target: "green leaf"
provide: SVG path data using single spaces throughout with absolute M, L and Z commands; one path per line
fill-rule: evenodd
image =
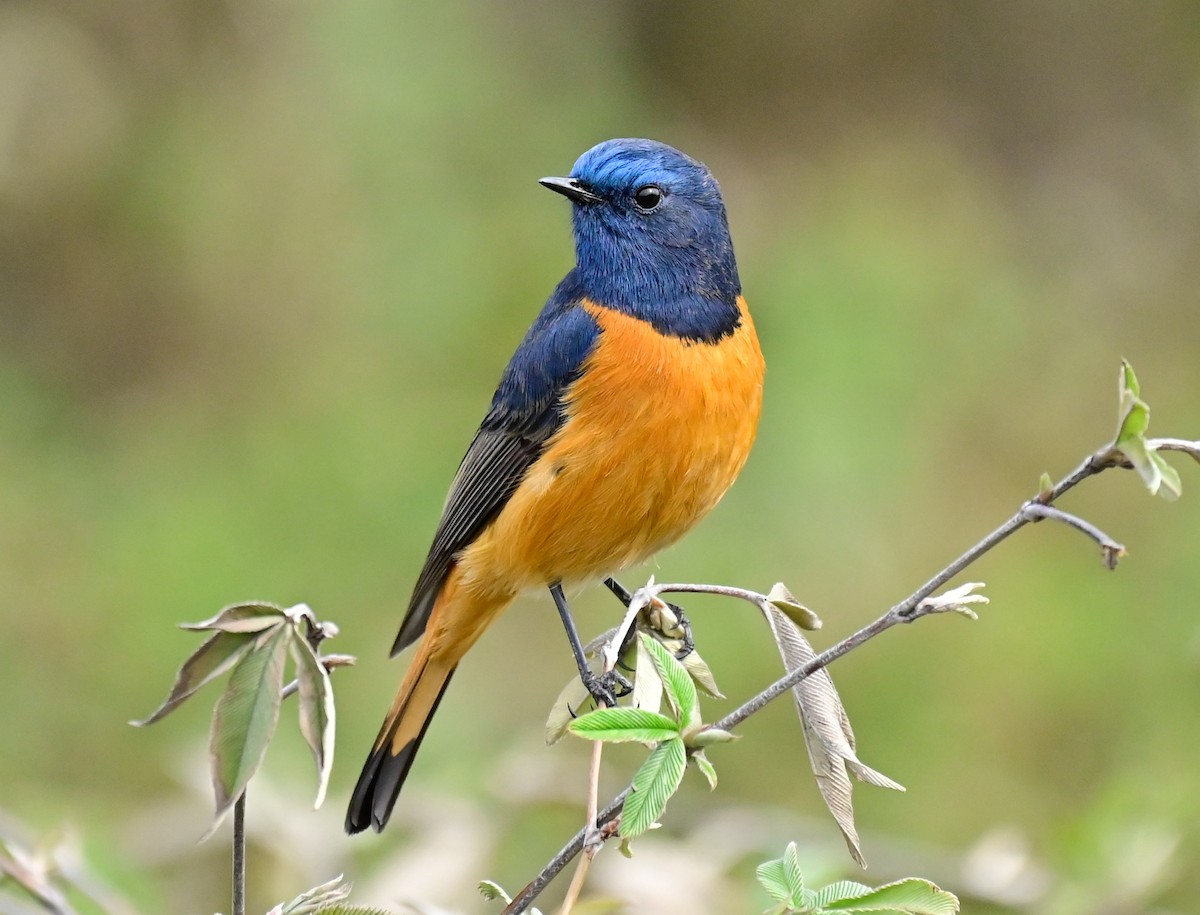
M 679 730 L 686 731 L 700 725 L 700 718 L 697 689 L 694 682 L 684 666 L 654 638 L 643 633 L 639 633 L 639 637 L 651 657 L 662 680 L 669 701 L 679 716 Z
M 833 883 L 816 892 L 814 902 L 817 906 L 821 907 L 841 901 L 852 900 L 865 896 L 873 891 L 871 887 L 861 883 L 846 880 Z
M 917 878 L 906 878 L 874 889 L 850 882 L 836 883 L 822 889 L 815 896 L 815 904 L 827 912 L 870 913 L 902 913 L 906 915 L 956 915 L 959 911 L 959 901 L 956 896 L 941 889 L 929 881 Z
M 718 782 L 717 774 L 715 768 L 711 762 L 706 756 L 703 750 L 698 750 L 691 754 L 691 759 L 696 765 L 698 770 L 703 774 L 707 781 L 711 790 L 715 790 L 717 786 Z
M 1122 363 L 1120 380 L 1122 392 L 1129 391 L 1133 397 L 1140 397 L 1140 387 L 1133 369 L 1128 360 L 1122 359 Z
M 479 892 L 485 899 L 490 901 L 499 900 L 503 901 L 506 905 L 512 902 L 511 898 L 503 888 L 496 881 L 485 880 L 479 883 L 477 888 Z
M 1182 495 L 1182 484 L 1177 470 L 1169 464 L 1159 451 L 1155 450 L 1150 452 L 1150 456 L 1159 472 L 1160 480 L 1159 490 L 1155 494 L 1160 495 L 1169 501 L 1176 501 Z
M 797 846 L 795 842 L 789 842 L 782 859 L 784 874 L 793 900 L 802 900 L 804 893 L 804 883 L 798 860 Z
M 1043 472 L 1039 480 L 1039 495 L 1048 495 L 1053 489 L 1053 481 L 1048 472 Z
M 302 735 L 313 753 L 318 771 L 318 788 L 314 808 L 319 808 L 324 801 L 332 768 L 335 742 L 335 717 L 334 696 L 329 674 L 304 636 L 293 628 L 289 647 L 297 668 L 299 723 Z
M 679 726 L 673 719 L 659 713 L 625 707 L 596 709 L 572 721 L 568 727 L 571 732 L 586 739 L 613 742 L 658 742 L 679 737 Z
M 249 602 L 225 607 L 215 616 L 199 623 L 181 624 L 180 628 L 191 631 L 216 630 L 230 632 L 261 632 L 281 623 L 288 618 L 286 611 L 277 605 L 265 602 Z
M 279 716 L 284 668 L 291 628 L 282 626 L 260 636 L 251 650 L 239 660 L 214 711 L 210 740 L 210 751 L 213 785 L 216 798 L 216 825 L 235 800 L 239 797 L 260 764 L 276 728 Z
M 177 673 L 175 681 L 167 698 L 150 716 L 143 720 L 130 722 L 133 726 L 140 727 L 148 726 L 166 716 L 201 688 L 233 666 L 254 640 L 254 633 L 237 633 L 218 631 L 207 640 L 186 660 Z
M 788 904 L 798 903 L 798 899 L 793 901 L 784 866 L 783 858 L 779 858 L 762 863 L 756 869 L 757 880 L 771 898 L 777 902 Z
M 669 799 L 677 790 L 686 767 L 686 751 L 681 739 L 665 740 L 650 754 L 636 774 L 632 784 L 633 790 L 626 800 L 621 819 L 620 834 L 623 838 L 632 839 L 641 835 L 653 825 L 661 815 Z
M 1140 396 L 1140 387 L 1129 363 L 1123 359 L 1120 376 L 1119 393 L 1120 400 L 1118 429 L 1112 448 L 1119 452 L 1133 466 L 1150 492 L 1172 501 L 1181 496 L 1181 482 L 1178 474 L 1156 450 L 1151 448 L 1145 437 L 1149 425 L 1150 407 Z

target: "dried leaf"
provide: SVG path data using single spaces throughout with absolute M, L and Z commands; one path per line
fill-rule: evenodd
M 579 716 L 595 709 L 595 703 L 587 689 L 576 674 L 564 685 L 553 705 L 545 726 L 545 739 L 548 746 L 555 744 L 568 730 L 570 724 Z
M 290 641 L 290 651 L 295 662 L 299 689 L 298 701 L 300 730 L 305 740 L 313 752 L 318 771 L 318 788 L 314 808 L 319 808 L 324 800 L 332 768 L 334 752 L 335 722 L 334 694 L 328 673 L 308 642 L 297 630 L 293 629 Z
M 902 786 L 862 763 L 856 757 L 854 735 L 844 708 L 827 670 L 821 669 L 797 684 L 793 691 L 814 775 L 823 798 L 845 838 L 852 856 L 860 866 L 866 867 L 855 826 L 852 802 L 852 787 L 848 772 L 853 773 L 858 779 L 880 787 L 904 790 Z M 791 619 L 773 607 L 767 618 L 787 670 L 791 671 L 803 666 L 815 657 L 815 653 Z
M 214 711 L 210 741 L 212 778 L 216 801 L 215 827 L 232 804 L 240 795 L 259 766 L 278 723 L 285 661 L 292 629 L 288 626 L 281 626 L 258 638 L 254 646 L 242 657 L 234 668 L 227 686 Z
M 643 642 L 643 638 L 637 638 L 636 643 L 636 667 L 632 694 L 630 698 L 632 707 L 657 713 L 661 710 L 664 691 L 663 681 L 649 652 Z
M 705 693 L 714 698 L 721 699 L 726 697 L 720 691 L 711 670 L 698 651 L 693 650 L 683 658 L 681 662 L 693 680 Z
M 180 628 L 191 631 L 200 631 L 213 630 L 229 632 L 261 632 L 288 619 L 287 611 L 277 605 L 265 602 L 248 602 L 225 607 L 218 614 L 206 621 L 190 624 L 181 624 Z
M 801 604 L 782 582 L 777 582 L 767 596 L 767 600 L 801 628 L 810 631 L 815 631 L 821 629 L 823 623 L 817 614 Z
M 150 716 L 143 720 L 130 722 L 133 726 L 140 727 L 148 726 L 164 717 L 185 701 L 198 690 L 233 666 L 257 637 L 252 633 L 217 631 L 186 660 L 177 673 L 175 681 L 167 698 Z
M 330 906 L 343 902 L 350 896 L 351 885 L 343 881 L 343 875 L 339 876 L 330 881 L 312 888 L 298 896 L 290 902 L 277 907 L 279 915 L 312 915 L 319 912 L 328 915 L 333 911 Z M 339 907 L 345 914 L 356 910 L 364 915 L 369 912 L 378 912 L 382 910 L 352 909 Z

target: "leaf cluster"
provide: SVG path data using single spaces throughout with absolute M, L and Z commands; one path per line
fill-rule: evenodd
M 833 915 L 837 913 L 872 913 L 876 915 L 955 915 L 960 911 L 957 897 L 920 878 L 906 878 L 874 888 L 852 881 L 838 881 L 819 890 L 806 888 L 799 865 L 796 844 L 791 842 L 782 857 L 761 864 L 756 870 L 758 881 L 777 904 L 768 911 L 769 915 Z
M 314 756 L 319 777 L 315 806 L 320 807 L 326 794 L 334 753 L 335 709 L 329 670 L 354 662 L 348 655 L 319 655 L 320 643 L 338 632 L 333 624 L 320 622 L 305 603 L 288 608 L 265 602 L 249 602 L 227 606 L 212 618 L 199 623 L 181 625 L 182 629 L 212 633 L 184 662 L 165 701 L 146 719 L 130 723 L 142 727 L 159 721 L 225 672 L 232 671 L 214 710 L 209 743 L 211 773 L 216 805 L 212 833 L 260 766 L 278 723 L 283 698 L 298 692 L 299 727 Z M 289 655 L 295 667 L 295 680 L 285 686 L 284 675 Z

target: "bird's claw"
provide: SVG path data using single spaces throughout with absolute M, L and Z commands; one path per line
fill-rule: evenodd
M 598 675 L 590 673 L 582 679 L 586 688 L 598 705 L 615 706 L 618 698 L 628 695 L 632 690 L 632 685 L 629 680 L 615 670 L 610 670 Z

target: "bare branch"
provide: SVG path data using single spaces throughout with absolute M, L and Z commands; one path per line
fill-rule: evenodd
M 1147 440 L 1147 447 L 1152 451 L 1162 450 L 1183 452 L 1188 454 L 1200 463 L 1200 441 L 1191 441 L 1175 438 L 1157 438 Z
M 1114 540 L 1097 527 L 1079 517 L 1049 505 L 1036 502 L 1025 505 L 1024 512 L 1026 516 L 1035 522 L 1047 519 L 1057 520 L 1082 532 L 1095 541 L 1101 548 L 1106 566 L 1111 570 L 1115 568 L 1119 559 L 1126 555 L 1125 547 Z
M 1052 487 L 1028 500 L 1009 518 L 933 576 L 915 591 L 880 617 L 818 655 L 807 663 L 789 672 L 742 705 L 713 724 L 714 729 L 730 730 L 817 671 L 892 627 L 951 609 L 955 603 L 961 609 L 964 601 L 929 599 L 955 577 L 1022 527 L 1049 518 L 1071 525 L 1094 539 L 1113 562 L 1125 549 L 1097 528 L 1077 517 L 1050 507 L 1053 502 L 1083 481 L 1113 467 L 1131 466 L 1110 445 L 1085 459 L 1069 474 Z M 603 827 L 618 819 L 631 788 L 627 787 L 583 829 L 578 832 L 504 910 L 502 915 L 519 915 L 584 847 L 585 839 L 593 837 L 598 828 L 605 837 L 612 831 Z M 711 593 L 735 597 L 755 603 L 770 600 L 766 595 L 727 586 L 673 583 L 662 585 L 650 585 L 646 590 L 652 596 L 667 592 Z M 1177 439 L 1156 439 L 1149 443 L 1151 447 L 1185 451 L 1200 460 L 1200 443 Z

